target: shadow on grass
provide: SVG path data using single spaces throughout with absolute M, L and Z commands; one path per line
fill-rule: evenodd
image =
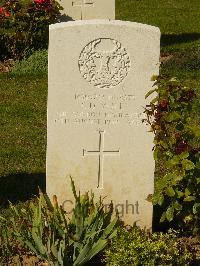
M 44 193 L 45 191 L 46 186 L 45 179 L 45 174 L 43 173 L 35 173 L 31 174 L 23 173 L 20 173 L 16 174 L 12 174 L 4 177 L 0 177 L 0 206 L 6 207 L 6 206 L 10 200 L 12 203 L 16 203 L 20 201 L 26 201 L 30 199 L 35 195 L 38 195 L 39 191 L 39 187 Z
M 161 37 L 161 46 L 165 47 L 166 46 L 177 44 L 193 42 L 194 41 L 200 40 L 200 33 L 184 33 L 182 34 L 163 34 Z

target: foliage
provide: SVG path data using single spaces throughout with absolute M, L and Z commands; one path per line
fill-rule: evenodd
M 19 242 L 22 247 L 31 251 L 43 260 L 47 261 L 52 265 L 82 265 L 96 255 L 106 247 L 110 239 L 114 236 L 116 230 L 115 228 L 118 220 L 116 217 L 111 223 L 112 208 L 107 212 L 104 211 L 104 207 L 101 200 L 95 204 L 94 201 L 94 194 L 90 198 L 87 194 L 83 196 L 77 195 L 75 189 L 74 183 L 72 180 L 72 187 L 76 202 L 73 212 L 73 216 L 71 220 L 66 214 L 62 207 L 59 206 L 55 195 L 52 204 L 47 195 L 41 193 L 39 198 L 36 199 L 35 203 L 31 202 L 26 208 L 18 208 L 11 204 L 10 203 L 11 217 L 9 221 L 5 217 L 1 217 L 2 222 L 3 221 L 1 241 L 6 241 L 7 253 L 9 253 L 10 249 L 9 242 L 13 243 L 14 238 L 17 247 Z
M 33 52 L 34 53 L 27 58 L 25 58 L 20 61 L 15 62 L 12 72 L 14 74 L 47 74 L 48 64 L 48 53 L 46 49 L 42 50 L 40 50 Z
M 119 227 L 118 231 L 117 236 L 113 238 L 109 246 L 106 250 L 105 255 L 105 260 L 107 265 L 114 266 L 129 265 L 133 266 L 146 265 L 189 265 L 189 263 L 193 261 L 193 256 L 191 252 L 183 245 L 178 241 L 176 233 L 172 231 L 166 234 L 160 233 L 153 233 L 152 235 L 148 235 L 143 231 L 135 226 L 128 230 Z
M 16 59 L 19 59 L 29 54 L 32 49 L 42 49 L 47 48 L 48 44 L 48 25 L 56 22 L 59 18 L 60 13 L 59 11 L 61 8 L 58 3 L 54 0 L 28 0 L 24 1 L 20 0 L 5 0 L 0 8 L 0 43 L 1 57 L 6 57 L 10 56 Z
M 13 231 L 14 229 L 12 224 L 11 223 L 10 218 L 13 214 L 13 212 L 12 208 L 0 208 L 0 265 L 7 265 L 10 260 L 11 257 L 14 257 L 19 255 L 20 254 L 25 254 L 27 251 L 27 249 L 22 247 L 18 241 L 13 237 Z M 16 205 L 17 210 L 24 209 L 28 208 L 29 204 L 28 202 L 26 203 L 21 203 L 21 202 Z
M 94 195 L 93 193 L 89 199 L 88 193 L 81 197 L 79 191 L 79 195 L 77 195 L 75 189 L 74 183 L 72 180 L 72 187 L 74 196 L 76 200 L 73 216 L 71 222 L 70 227 L 73 233 L 74 246 L 73 259 L 74 265 L 81 265 L 88 261 L 102 250 L 107 246 L 108 242 L 116 233 L 116 227 L 118 220 L 117 216 L 111 223 L 113 209 L 112 204 L 111 204 L 108 212 L 105 212 L 103 203 L 100 197 L 99 201 L 95 207 L 94 200 Z
M 1 220 L 0 223 L 0 263 L 2 262 L 3 258 L 10 257 L 14 252 L 15 247 L 14 247 L 16 243 L 12 241 L 10 237 L 10 233 L 7 227 L 7 225 L 4 221 L 5 217 L 2 222 Z
M 188 230 L 192 229 L 194 233 L 198 233 L 200 229 L 200 149 L 194 146 L 192 140 L 200 138 L 200 127 L 194 123 L 191 116 L 193 103 L 196 96 L 194 90 L 184 86 L 175 78 L 169 79 L 162 76 L 158 77 L 154 77 L 155 81 L 155 88 L 146 95 L 146 98 L 156 92 L 156 96 L 146 108 L 147 122 L 151 125 L 151 129 L 155 134 L 155 139 L 154 158 L 158 163 L 162 161 L 162 168 L 156 181 L 156 185 L 155 192 L 152 199 L 153 204 L 157 204 L 165 208 L 161 218 L 161 223 L 165 220 L 172 221 L 177 218 L 180 226 L 185 226 Z

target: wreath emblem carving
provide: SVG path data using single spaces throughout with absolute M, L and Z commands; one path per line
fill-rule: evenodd
M 84 79 L 88 81 L 91 84 L 98 88 L 104 89 L 108 89 L 113 87 L 121 83 L 125 78 L 128 74 L 131 65 L 130 58 L 125 48 L 123 48 L 120 42 L 113 39 L 105 38 L 100 38 L 91 42 L 85 46 L 80 55 L 78 63 L 80 72 Z

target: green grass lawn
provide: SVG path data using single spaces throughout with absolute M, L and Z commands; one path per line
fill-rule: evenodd
M 1 86 L 0 94 L 1 106 L 0 110 L 1 122 L 1 128 L 0 137 L 1 141 L 0 156 L 1 160 L 0 165 L 0 174 L 1 178 L 0 193 L 0 201 L 8 198 L 12 200 L 30 197 L 31 196 L 32 190 L 37 191 L 37 185 L 44 187 L 45 169 L 46 135 L 46 112 L 47 90 L 47 77 L 32 76 L 13 76 L 5 74 L 0 74 Z
M 46 113 L 47 91 L 47 75 L 25 75 L 16 75 L 0 74 L 0 94 L 1 106 L 0 110 L 1 120 L 1 130 L 0 135 L 1 139 L 0 152 L 0 203 L 8 199 L 15 201 L 29 198 L 32 194 L 36 193 L 38 185 L 45 187 L 45 164 L 46 142 Z M 117 19 L 127 20 L 149 24 L 160 27 L 162 35 L 162 54 L 166 56 L 165 62 L 162 66 L 162 73 L 169 73 L 170 75 L 177 76 L 187 84 L 196 89 L 198 96 L 200 93 L 200 21 L 199 17 L 200 11 L 200 0 L 181 0 L 177 1 L 171 0 L 117 0 Z M 199 123 L 200 109 L 197 105 L 194 114 L 194 119 Z
M 3 93 L 1 98 L 3 103 L 1 107 L 1 139 L 4 140 L 1 144 L 1 158 L 3 158 L 3 168 L 1 164 L 0 172 L 5 175 L 16 172 L 24 172 L 31 173 L 37 171 L 44 171 L 44 163 L 40 160 L 45 154 L 46 130 L 46 105 L 47 83 L 46 77 L 44 78 L 39 78 L 27 79 L 27 77 L 15 78 L 6 76 L 1 76 L 1 78 Z M 10 147 L 10 149 L 6 148 Z
M 192 50 L 195 48 L 200 48 L 200 21 L 199 17 L 200 11 L 200 0 L 176 0 L 178 1 L 170 0 L 116 0 L 116 15 L 117 19 L 124 20 L 139 22 L 156 26 L 160 28 L 162 34 L 162 38 L 161 42 L 162 46 L 162 51 L 179 51 L 184 49 L 188 49 Z

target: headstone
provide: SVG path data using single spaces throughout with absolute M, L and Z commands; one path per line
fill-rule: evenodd
M 71 19 L 76 20 L 100 19 L 115 19 L 115 0 L 60 0 L 61 2 L 61 6 L 63 6 L 63 13 L 70 17 Z
M 137 220 L 140 226 L 150 228 L 152 224 L 152 205 L 146 199 L 149 194 L 153 193 L 154 183 L 154 163 L 152 150 L 153 144 L 153 134 L 148 132 L 149 127 L 141 122 L 144 117 L 145 95 L 152 87 L 151 77 L 159 72 L 160 31 L 156 27 L 130 22 L 100 20 L 93 20 L 89 21 L 79 21 L 50 25 L 49 60 L 48 124 L 47 161 L 47 192 L 51 198 L 55 194 L 68 212 L 72 207 L 73 197 L 70 184 L 70 175 L 74 179 L 77 189 L 82 193 L 92 190 L 98 199 L 101 194 L 106 204 L 112 201 L 125 223 L 130 224 Z

